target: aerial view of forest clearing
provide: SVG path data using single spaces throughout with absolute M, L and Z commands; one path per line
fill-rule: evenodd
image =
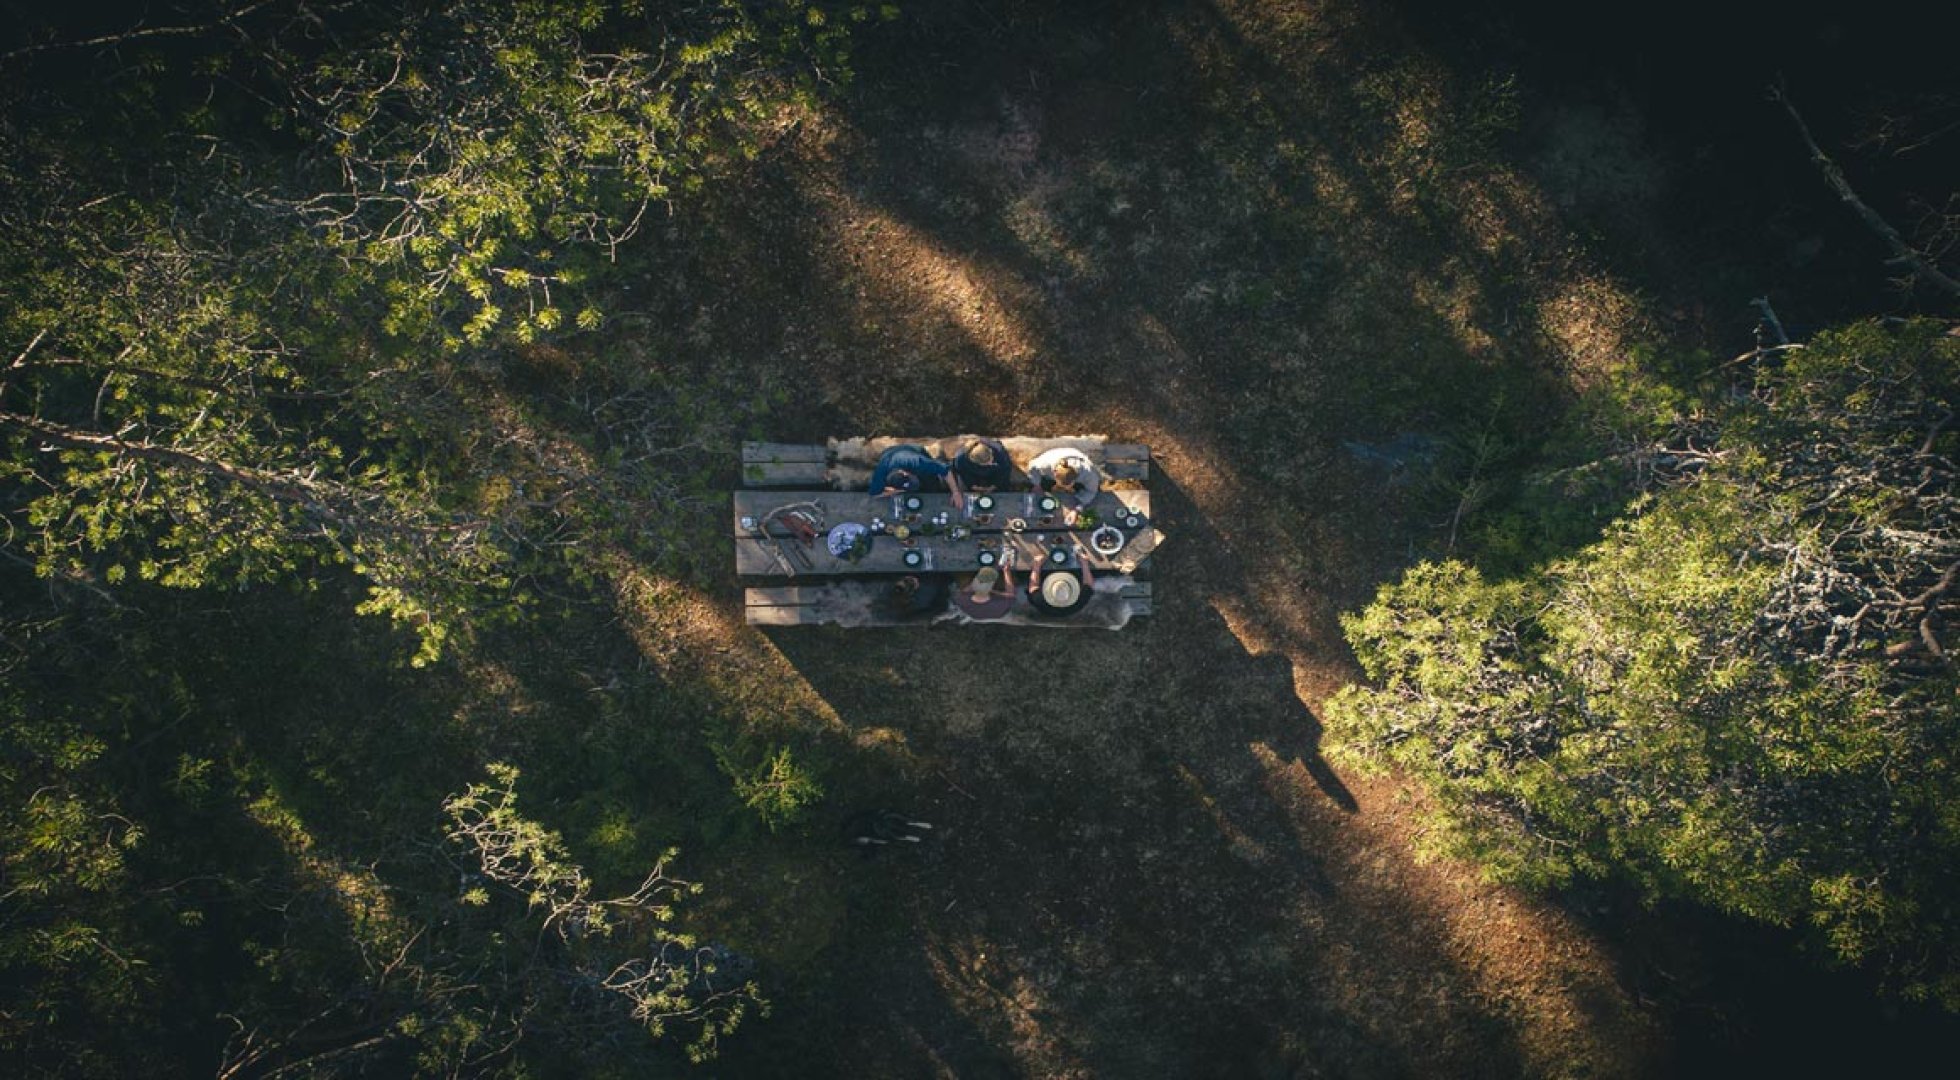
M 184 0 L 61 14 L 6 3 L 0 173 L 0 1069 L 13 1076 L 1657 1076 L 1905 1061 L 1960 1034 L 1960 794 L 1954 772 L 1960 286 L 1952 286 L 1955 87 L 1904 63 L 1886 80 L 1690 64 L 1631 24 L 1582 57 L 1570 21 L 1413 2 L 552 3 Z M 921 432 L 1106 438 L 1149 449 L 1150 614 L 1108 634 L 1009 626 L 752 626 L 730 549 L 745 444 Z M 1779 28 L 1788 55 L 1863 56 L 1857 28 Z M 1722 24 L 1681 54 L 1705 61 L 1754 31 Z

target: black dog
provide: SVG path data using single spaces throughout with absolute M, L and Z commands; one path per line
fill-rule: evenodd
M 867 850 L 896 843 L 921 843 L 923 835 L 933 829 L 931 823 L 913 820 L 899 812 L 887 810 L 875 810 L 856 813 L 845 822 L 844 837 L 847 843 Z

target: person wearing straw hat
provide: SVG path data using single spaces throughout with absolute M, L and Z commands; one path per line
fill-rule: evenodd
M 1062 617 L 1072 615 L 1086 605 L 1093 590 L 1094 573 L 1088 561 L 1081 558 L 1079 550 L 1072 567 L 1056 567 L 1041 553 L 1036 555 L 1027 588 L 1028 599 L 1039 616 Z M 1008 581 L 1012 585 L 1012 573 L 1010 568 Z
M 954 597 L 954 604 L 971 619 L 980 620 L 997 619 L 1007 614 L 1013 604 L 1013 589 L 996 568 L 991 566 L 981 568 Z

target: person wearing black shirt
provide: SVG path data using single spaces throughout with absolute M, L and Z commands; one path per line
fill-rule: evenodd
M 971 491 L 984 493 L 1007 488 L 1012 481 L 1013 467 L 1004 445 L 998 439 L 980 438 L 972 441 L 955 457 L 952 468 L 952 480 L 959 486 Z
M 1071 568 L 1054 563 L 1049 550 L 1037 547 L 1033 553 L 1034 563 L 1027 585 L 1027 597 L 1038 615 L 1052 617 L 1071 616 L 1088 604 L 1094 585 L 1094 573 L 1088 561 L 1082 558 L 1079 547 Z M 1008 567 L 1008 583 L 1013 586 L 1012 568 Z
M 925 574 L 921 575 L 906 575 L 894 581 L 886 598 L 887 607 L 891 614 L 906 620 L 930 619 L 944 611 L 951 596 L 949 576 L 944 574 Z

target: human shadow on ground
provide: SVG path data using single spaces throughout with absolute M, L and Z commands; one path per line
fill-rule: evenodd
M 1289 639 L 1288 631 L 1263 616 L 1270 605 L 1284 606 L 1303 602 L 1300 596 L 1257 595 L 1236 545 L 1224 537 L 1160 464 L 1149 483 L 1154 518 L 1175 540 L 1153 556 L 1152 573 L 1168 575 L 1166 594 L 1172 613 L 1189 618 L 1199 614 L 1183 606 L 1221 595 L 1247 600 L 1241 609 L 1260 624 L 1261 636 L 1300 649 L 1309 643 Z M 1293 660 L 1280 650 L 1256 651 L 1240 643 L 1248 659 L 1271 672 L 1261 683 L 1270 686 L 1269 693 L 1286 706 L 1279 723 L 1263 726 L 1261 734 L 1271 739 L 1266 745 L 1285 760 L 1299 763 L 1333 804 L 1350 813 L 1359 809 L 1355 797 L 1319 752 L 1323 726 L 1318 717 L 1300 700 Z M 1214 608 L 1210 616 L 1230 635 L 1230 630 Z
M 1356 870 L 1374 856 L 1345 830 L 1357 800 L 1317 752 L 1320 724 L 1298 695 L 1292 661 L 1282 653 L 1250 652 L 1214 605 L 1245 582 L 1231 549 L 1161 475 L 1156 517 L 1172 538 L 1154 559 L 1155 613 L 1118 632 L 982 627 L 889 630 L 783 629 L 768 636 L 865 744 L 904 747 L 872 782 L 941 826 L 930 859 L 865 869 L 905 878 L 904 925 L 869 956 L 846 959 L 874 983 L 917 977 L 918 949 L 930 955 L 941 999 L 907 995 L 908 1008 L 942 1010 L 954 1033 L 978 1026 L 985 1044 L 926 1036 L 955 1071 L 992 1069 L 1003 1053 L 1025 1074 L 1236 1075 L 1320 1069 L 1396 1076 L 1436 1067 L 1501 1076 L 1524 1070 L 1508 1017 L 1484 1007 L 1475 978 L 1457 965 L 1442 919 L 1386 877 Z M 830 1022 L 841 1047 L 876 1039 L 882 1006 L 852 1005 Z M 861 915 L 888 921 L 894 900 Z
M 731 281 L 748 258 L 792 301 L 758 318 L 757 341 L 786 355 L 764 369 L 795 380 L 802 398 L 770 419 L 773 438 L 949 429 L 1058 434 L 1017 425 L 1026 415 L 1178 443 L 1155 488 L 1172 541 L 1157 560 L 1158 614 L 1116 635 L 1029 630 L 771 631 L 767 637 L 839 719 L 834 790 L 898 789 L 907 805 L 948 824 L 944 863 L 918 880 L 905 927 L 861 973 L 930 956 L 939 999 L 1024 1072 L 1199 1073 L 1311 1067 L 1340 1072 L 1523 1072 L 1517 1002 L 1483 983 L 1449 897 L 1417 889 L 1403 835 L 1367 834 L 1355 794 L 1319 756 L 1319 720 L 1302 700 L 1303 669 L 1321 692 L 1350 667 L 1333 618 L 1397 568 L 1376 520 L 1394 508 L 1344 473 L 1339 440 L 1482 409 L 1504 372 L 1533 385 L 1541 349 L 1466 354 L 1465 334 L 1500 329 L 1516 292 L 1514 256 L 1497 254 L 1432 274 L 1457 234 L 1360 165 L 1375 134 L 1315 125 L 1361 109 L 1339 71 L 1304 89 L 1231 26 L 1206 29 L 1207 5 L 1167 5 L 1190 20 L 1154 42 L 1142 84 L 1108 97 L 1173 101 L 1109 137 L 1080 122 L 1077 143 L 999 162 L 1040 124 L 1014 125 L 1020 77 L 1061 112 L 1101 57 L 1128 52 L 1118 4 L 1096 16 L 1041 16 L 1037 43 L 1004 30 L 973 57 L 946 38 L 905 56 L 920 68 L 971 63 L 996 70 L 968 79 L 982 113 L 1001 100 L 1003 136 L 972 151 L 961 131 L 973 103 L 857 100 L 814 156 L 766 177 L 751 201 L 769 232 L 708 276 Z M 1259 90 L 1242 123 L 1187 72 L 1236 54 Z M 838 1063 L 879 1033 L 862 1015 L 821 1030 Z M 1469 311 L 1452 323 L 1423 292 L 1461 285 Z M 1072 54 L 1072 64 L 1022 64 L 1021 46 Z M 1289 138 L 1302 156 L 1275 164 Z

